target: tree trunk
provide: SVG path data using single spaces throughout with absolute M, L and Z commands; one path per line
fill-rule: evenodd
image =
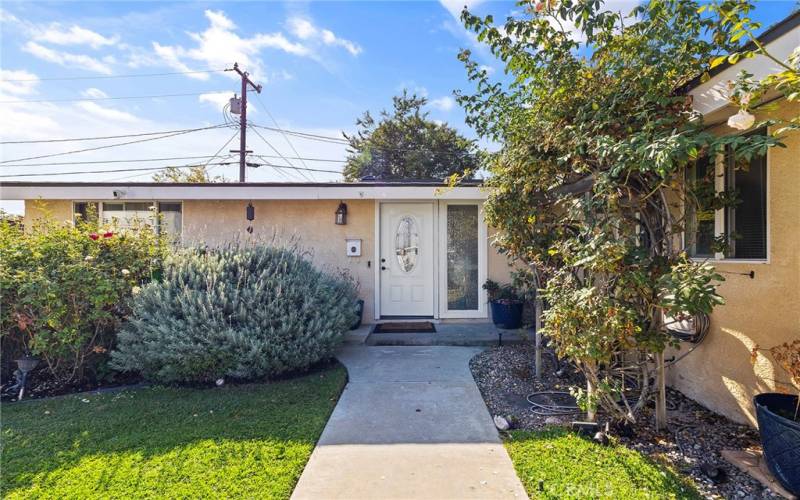
M 666 395 L 665 369 L 664 356 L 663 351 L 656 354 L 658 393 L 656 397 L 655 414 L 655 425 L 657 430 L 665 430 L 667 426 Z

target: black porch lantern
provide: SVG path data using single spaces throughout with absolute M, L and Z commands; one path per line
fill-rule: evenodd
M 347 206 L 344 202 L 340 202 L 340 203 L 335 213 L 335 223 L 338 225 L 346 225 L 347 213 Z

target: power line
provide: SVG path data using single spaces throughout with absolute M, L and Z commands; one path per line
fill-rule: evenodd
M 289 139 L 287 133 L 282 129 L 280 127 L 277 121 L 263 102 L 260 97 L 260 94 L 256 94 L 257 99 L 262 107 L 283 136 L 287 143 L 297 156 L 300 157 L 300 155 L 292 143 Z M 300 160 L 304 167 L 308 170 L 308 166 L 305 162 L 305 160 Z M 313 174 L 309 174 L 312 178 L 314 181 Z
M 286 133 L 287 134 L 303 138 L 314 140 L 319 140 L 325 142 L 330 142 L 339 143 L 346 145 L 350 143 L 346 139 L 303 132 L 265 126 L 261 125 L 253 124 L 251 126 L 267 130 Z
M 192 168 L 204 166 L 203 164 L 187 164 L 189 165 L 168 166 L 156 167 L 134 168 L 102 170 L 73 171 L 65 172 L 39 173 L 15 174 L 4 174 L 0 175 L 0 178 L 13 178 L 20 177 L 43 176 L 57 176 L 68 175 L 91 174 L 111 173 L 120 172 L 147 171 L 165 170 L 171 168 Z M 215 163 L 212 165 L 229 165 L 237 162 L 221 162 L 219 163 Z
M 207 167 L 211 159 L 218 156 L 223 149 L 228 146 L 228 145 L 239 133 L 238 129 L 214 154 L 211 158 L 209 158 L 203 166 L 204 170 Z M 209 171 L 211 170 L 210 168 Z
M 111 163 L 134 163 L 160 161 L 187 160 L 198 160 L 212 158 L 214 156 L 186 156 L 184 157 L 145 158 L 141 159 L 124 159 L 85 161 L 57 162 L 45 163 L 11 164 L 13 165 L 0 165 L 0 168 L 16 168 L 36 166 L 53 166 L 76 165 L 102 164 Z M 304 157 L 303 159 L 307 161 L 338 163 L 346 163 L 346 160 Z M 282 158 L 277 155 L 258 155 L 264 158 Z M 287 156 L 288 159 L 301 159 L 297 157 Z
M 60 156 L 110 148 L 132 144 L 162 139 L 199 131 L 220 128 L 226 125 L 216 125 L 214 126 L 193 129 L 189 129 L 182 131 L 156 137 L 152 137 L 131 141 L 95 147 L 50 154 L 37 156 L 0 161 L 0 164 L 4 164 L 8 163 Z
M 293 167 L 292 163 L 288 161 L 284 155 L 278 150 L 258 132 L 258 130 L 251 125 L 250 127 L 263 142 L 268 146 L 277 154 L 281 157 L 288 166 Z M 298 171 L 301 177 L 302 177 L 306 180 L 311 181 L 302 171 Z
M 211 156 L 187 156 L 185 157 L 175 157 L 153 158 L 139 159 L 117 160 L 105 160 L 83 161 L 58 162 L 46 163 L 33 163 L 13 165 L 0 165 L 0 168 L 17 168 L 35 166 L 52 166 L 75 165 L 101 164 L 112 163 L 133 163 L 159 161 L 187 160 L 202 159 L 206 159 Z
M 189 168 L 206 167 L 210 165 L 217 166 L 238 164 L 238 161 L 232 161 L 210 162 L 184 165 L 134 168 L 94 170 L 43 173 L 5 174 L 0 175 L 0 178 L 35 177 L 44 176 L 55 176 L 110 173 L 127 172 L 139 172 L 165 170 L 172 168 Z M 248 162 L 247 166 L 254 167 L 266 166 L 283 169 L 291 169 L 300 171 L 307 170 L 315 172 L 319 172 L 341 174 L 340 171 L 325 169 L 315 169 L 292 166 L 278 165 L 268 162 Z M 219 152 L 231 141 L 229 140 L 220 148 Z M 228 157 L 233 155 L 224 155 Z M 258 157 L 260 155 L 253 155 Z
M 67 102 L 97 101 L 114 100 L 131 100 L 157 98 L 178 97 L 196 96 L 215 93 L 223 93 L 228 91 L 210 90 L 209 91 L 189 93 L 163 94 L 138 96 L 122 96 L 114 97 L 110 96 L 102 97 L 94 97 L 55 99 L 16 100 L 8 101 L 0 101 L 0 104 L 38 103 Z
M 343 145 L 349 145 L 349 140 L 321 135 L 264 126 L 263 125 L 251 124 L 252 127 L 278 132 L 282 131 L 290 135 L 305 139 Z M 464 153 L 448 151 L 438 151 L 434 152 L 428 149 L 423 148 L 403 147 L 376 147 L 377 150 L 384 151 L 393 151 L 400 152 L 404 151 L 411 152 L 425 152 L 441 156 L 468 156 L 468 153 Z
M 341 171 L 326 169 L 322 169 L 301 167 L 280 165 L 272 164 L 274 163 L 265 162 L 263 163 L 250 163 L 251 166 L 267 166 L 277 168 L 281 168 L 285 169 L 288 168 L 300 171 L 306 171 L 317 172 L 341 174 L 343 173 Z M 261 158 L 261 155 L 253 155 L 253 156 Z
M 94 76 L 70 77 L 56 77 L 40 78 L 18 79 L 0 79 L 0 81 L 9 82 L 23 82 L 46 81 L 86 80 L 99 79 L 137 78 L 148 77 L 156 77 L 178 75 L 224 72 L 224 69 L 217 69 L 213 70 L 202 70 L 192 71 L 170 72 L 143 74 L 110 75 Z
M 203 129 L 194 128 L 190 129 L 182 129 L 154 132 L 148 132 L 129 134 L 105 136 L 74 138 L 46 139 L 36 140 L 4 141 L 0 142 L 0 144 L 21 144 L 44 143 L 67 142 L 79 141 L 100 140 L 133 137 L 167 134 L 177 132 L 194 131 Z

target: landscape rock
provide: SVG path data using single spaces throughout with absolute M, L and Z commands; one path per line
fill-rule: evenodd
M 509 430 L 510 426 L 509 422 L 503 417 L 499 415 L 495 415 L 493 419 L 494 423 L 498 430 L 503 431 Z

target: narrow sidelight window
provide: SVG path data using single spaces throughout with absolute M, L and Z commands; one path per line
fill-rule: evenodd
M 478 205 L 447 205 L 447 309 L 451 311 L 460 310 L 479 310 L 479 245 L 478 240 L 479 228 Z

